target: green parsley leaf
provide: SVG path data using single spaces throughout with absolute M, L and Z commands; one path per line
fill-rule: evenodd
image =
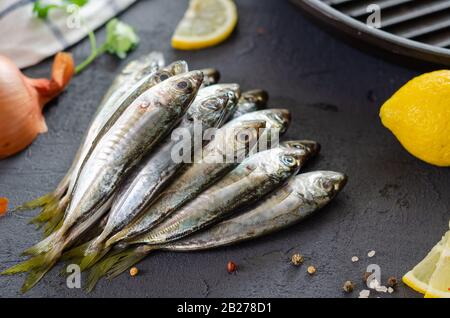
M 116 54 L 120 58 L 125 58 L 128 52 L 135 48 L 139 42 L 139 38 L 134 31 L 132 27 L 116 19 L 113 19 L 107 23 L 106 28 L 107 35 L 106 36 L 105 49 L 111 54 Z
M 60 8 L 62 6 L 55 4 L 46 4 L 41 1 L 37 0 L 39 1 L 34 2 L 33 9 L 33 11 L 37 16 L 38 17 L 42 19 L 46 19 L 48 15 L 49 10 L 56 8 Z
M 42 19 L 46 19 L 48 15 L 48 12 L 53 9 L 63 9 L 67 8 L 68 5 L 72 4 L 76 5 L 80 7 L 86 5 L 89 0 L 61 0 L 57 1 L 41 0 L 37 0 L 36 2 L 35 0 L 33 7 L 33 11 L 37 16 L 37 17 Z

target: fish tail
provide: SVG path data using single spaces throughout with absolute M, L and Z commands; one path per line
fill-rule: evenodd
M 120 262 L 121 264 L 130 263 L 131 265 L 136 263 L 140 260 L 147 254 L 137 253 L 137 248 L 133 247 L 134 248 L 128 248 L 124 250 L 113 251 L 108 254 L 105 258 L 93 266 L 90 271 L 87 282 L 86 291 L 91 292 L 95 287 L 99 280 L 108 273 L 108 271 L 114 267 L 114 265 Z
M 87 249 L 92 243 L 92 241 L 87 241 L 89 242 L 84 243 L 73 248 L 69 250 L 64 253 L 63 254 L 61 258 L 62 260 L 67 261 L 69 260 L 74 261 L 74 259 L 77 264 L 79 264 L 78 260 L 82 258 L 84 256 Z
M 45 255 L 43 254 L 44 255 L 39 255 L 31 258 L 25 261 L 15 265 L 7 269 L 0 273 L 2 275 L 11 275 L 19 273 L 21 273 L 29 271 L 34 268 L 39 267 L 43 265 L 45 261 Z
M 58 242 L 57 236 L 57 232 L 52 233 L 52 234 L 33 246 L 23 251 L 22 255 L 26 255 L 37 256 L 37 255 L 46 253 L 51 250 L 54 246 L 54 242 Z
M 132 266 L 136 264 L 146 257 L 150 250 L 144 251 L 138 247 L 128 251 L 127 255 L 125 255 L 116 261 L 107 273 L 107 279 L 111 279 L 116 277 L 128 269 Z
M 31 210 L 40 207 L 44 207 L 50 204 L 56 200 L 55 196 L 54 196 L 53 192 L 51 192 L 31 201 L 23 203 L 23 204 L 17 207 L 12 211 L 16 211 Z
M 64 214 L 62 210 L 58 208 L 58 211 L 54 214 L 52 218 L 48 220 L 44 227 L 44 237 L 48 237 L 49 236 L 56 231 L 62 226 L 64 220 L 63 219 Z
M 42 278 L 53 266 L 56 262 L 57 258 L 47 261 L 41 266 L 37 268 L 32 268 L 29 272 L 26 278 L 24 283 L 21 288 L 21 293 L 25 293 L 28 291 L 38 283 Z
M 29 223 L 38 225 L 40 227 L 44 224 L 54 216 L 58 207 L 58 201 L 52 201 L 45 205 L 39 214 L 32 218 Z
M 109 252 L 110 248 L 104 248 L 103 244 L 100 244 L 95 246 L 95 248 L 90 247 L 88 248 L 80 262 L 80 269 L 83 271 L 90 268 L 94 265 L 100 260 Z
M 23 262 L 13 266 L 7 269 L 0 273 L 2 275 L 11 275 L 19 273 L 28 272 L 28 275 L 21 289 L 23 294 L 37 284 L 40 280 L 53 266 L 56 262 L 62 251 L 64 244 L 60 244 L 50 251 L 33 257 Z

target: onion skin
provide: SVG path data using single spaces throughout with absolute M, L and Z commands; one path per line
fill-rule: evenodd
M 62 92 L 69 82 L 73 75 L 75 67 L 71 54 L 60 52 L 55 57 L 52 69 L 51 79 L 32 79 L 25 76 L 10 59 L 4 56 L 0 55 L 0 159 L 10 156 L 26 148 L 36 138 L 38 134 L 46 132 L 47 128 L 42 111 L 45 104 Z

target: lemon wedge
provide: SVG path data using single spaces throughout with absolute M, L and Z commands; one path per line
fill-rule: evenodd
M 172 38 L 172 44 L 173 48 L 183 50 L 190 50 L 206 48 L 217 44 L 228 38 L 234 29 L 237 23 L 238 17 L 237 9 L 235 3 L 231 0 L 191 0 L 188 8 L 183 18 L 178 25 Z
M 431 277 L 429 281 L 428 288 L 425 295 L 425 298 L 450 298 L 450 239 L 448 239 L 443 247 L 440 257 L 436 265 L 436 268 Z
M 441 241 L 434 246 L 425 258 L 410 271 L 402 277 L 403 282 L 411 288 L 422 294 L 426 294 L 429 287 L 429 283 L 438 263 L 445 245 L 447 243 L 450 236 L 450 230 L 442 237 Z

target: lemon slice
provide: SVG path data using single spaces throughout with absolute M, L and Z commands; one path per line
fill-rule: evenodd
M 438 263 L 445 245 L 449 240 L 450 235 L 450 231 L 447 231 L 445 235 L 442 237 L 441 241 L 434 246 L 425 258 L 410 271 L 402 277 L 403 282 L 411 288 L 423 294 L 426 294 L 429 287 L 429 283 Z
M 448 239 L 442 251 L 438 262 L 437 263 L 436 268 L 431 277 L 429 281 L 428 288 L 425 295 L 425 298 L 450 298 L 450 239 Z
M 172 46 L 177 49 L 186 50 L 200 49 L 218 44 L 228 38 L 236 26 L 238 18 L 237 9 L 235 3 L 231 0 L 191 0 L 188 9 L 183 18 L 178 25 L 172 38 Z

